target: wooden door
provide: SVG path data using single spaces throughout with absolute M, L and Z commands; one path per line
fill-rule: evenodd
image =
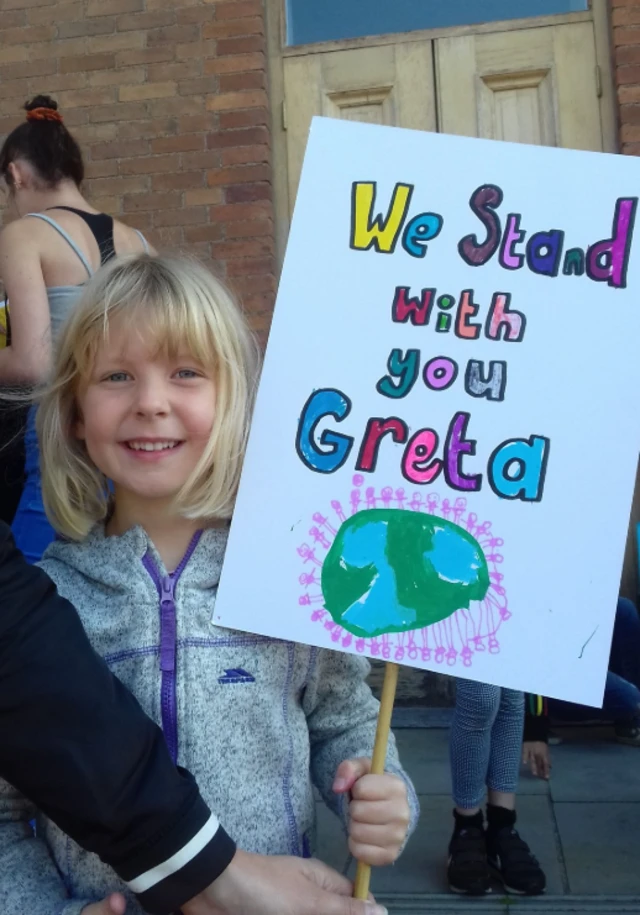
M 442 132 L 502 140 L 598 151 L 604 149 L 599 102 L 600 88 L 593 21 L 571 24 L 438 39 L 435 43 L 439 128 Z
M 436 130 L 436 120 L 432 44 L 428 41 L 391 44 L 379 47 L 368 47 L 288 57 L 284 60 L 284 121 L 286 130 L 287 181 L 290 212 L 293 207 L 311 120 L 314 114 L 424 130 Z

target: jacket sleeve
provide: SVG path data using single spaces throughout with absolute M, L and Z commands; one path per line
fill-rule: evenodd
M 549 725 L 548 706 L 547 701 L 544 697 L 532 694 L 525 694 L 525 715 L 523 739 L 524 742 L 543 742 L 548 743 L 549 737 Z
M 344 796 L 334 794 L 332 787 L 337 768 L 344 760 L 361 757 L 372 757 L 379 706 L 366 681 L 370 668 L 369 663 L 363 658 L 354 655 L 313 648 L 312 652 L 311 671 L 303 698 L 303 704 L 310 734 L 312 778 L 327 805 L 347 824 L 347 807 Z M 385 770 L 402 778 L 406 785 L 411 813 L 409 833 L 413 832 L 419 816 L 419 804 L 413 784 L 401 765 L 393 734 L 390 734 Z
M 92 649 L 73 606 L 60 597 L 46 573 L 27 564 L 15 546 L 7 526 L 0 523 L 0 774 L 85 849 L 94 852 L 118 873 L 149 912 L 166 915 L 203 890 L 227 867 L 236 851 L 234 843 L 205 804 L 191 775 L 172 764 L 161 731 L 143 712 L 137 702 Z M 12 806 L 18 806 L 11 834 L 28 836 L 22 802 L 9 794 L 4 813 L 7 820 Z

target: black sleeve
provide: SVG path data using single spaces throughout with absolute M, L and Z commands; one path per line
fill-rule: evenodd
M 27 564 L 13 543 L 8 527 L 0 522 L 0 773 L 84 848 L 96 853 L 126 881 L 149 912 L 166 915 L 203 890 L 226 868 L 235 853 L 235 845 L 206 806 L 190 773 L 173 766 L 160 729 L 148 719 L 134 698 L 91 648 L 75 609 L 59 595 L 45 572 Z
M 525 694 L 525 715 L 523 741 L 528 742 L 536 741 L 548 743 L 549 737 L 549 722 L 547 702 L 544 697 L 532 694 Z

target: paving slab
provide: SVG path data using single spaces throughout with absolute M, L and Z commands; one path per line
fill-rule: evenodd
M 640 802 L 640 748 L 624 746 L 609 740 L 573 740 L 565 739 L 562 744 L 551 748 L 553 768 L 550 789 L 554 802 L 579 802 L 588 803 L 595 800 L 599 802 Z
M 640 803 L 554 803 L 554 809 L 571 893 L 589 895 L 640 895 L 640 874 L 638 834 L 638 825 L 640 814 Z M 596 781 L 592 787 L 592 796 L 599 789 Z

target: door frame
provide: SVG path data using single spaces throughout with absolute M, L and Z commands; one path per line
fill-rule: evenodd
M 265 0 L 267 51 L 267 73 L 269 89 L 276 258 L 279 270 L 282 266 L 289 228 L 289 201 L 287 163 L 286 113 L 283 63 L 286 58 L 407 42 L 435 41 L 441 38 L 504 32 L 593 21 L 596 47 L 596 59 L 599 72 L 599 102 L 604 152 L 619 153 L 617 106 L 611 47 L 611 24 L 608 0 L 590 0 L 590 10 L 550 16 L 492 22 L 474 25 L 380 35 L 303 45 L 286 46 L 286 19 L 285 0 Z

